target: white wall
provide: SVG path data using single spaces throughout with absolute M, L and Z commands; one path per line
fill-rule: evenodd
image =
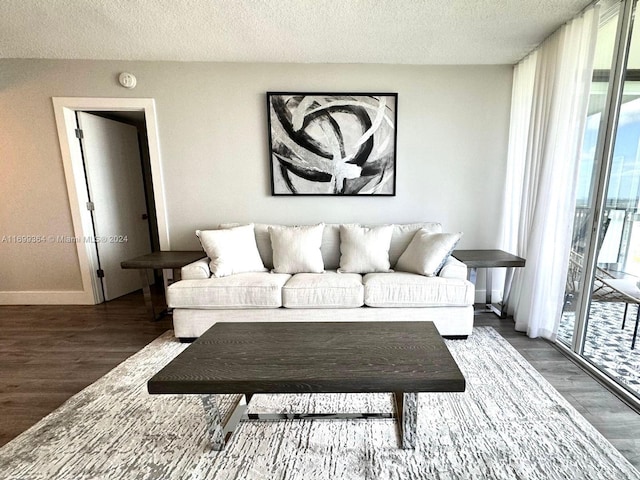
M 193 230 L 229 221 L 294 223 L 337 222 L 383 223 L 388 222 L 441 221 L 447 231 L 464 231 L 461 248 L 494 248 L 499 246 L 499 222 L 505 173 L 512 72 L 512 66 L 427 66 L 299 64 L 242 64 L 151 62 L 0 60 L 0 239 L 6 235 L 74 235 L 52 107 L 51 96 L 155 98 L 167 200 L 171 247 L 178 250 L 199 248 Z M 383 91 L 398 92 L 397 197 L 270 197 L 265 91 Z M 0 243 L 0 292 L 80 290 L 81 284 L 75 245 L 45 242 L 35 245 L 4 243 Z M 116 76 L 122 71 L 133 72 L 139 80 L 134 91 L 119 87 Z

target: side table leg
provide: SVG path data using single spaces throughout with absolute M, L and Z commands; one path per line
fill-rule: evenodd
M 395 405 L 396 411 L 396 420 L 400 436 L 401 444 L 401 448 L 406 449 L 414 449 L 416 445 L 417 433 L 417 419 L 418 393 L 394 392 Z
M 172 270 L 172 283 L 174 283 L 181 280 L 181 269 L 179 268 L 175 268 L 173 269 Z
M 152 300 L 149 282 L 146 269 L 139 269 L 139 271 L 142 283 L 142 287 L 144 298 L 145 304 L 150 315 L 154 321 L 156 317 Z
M 468 271 L 467 278 L 474 286 L 474 303 L 475 301 L 475 288 L 477 280 L 477 268 L 468 268 Z M 482 312 L 482 310 L 475 310 L 474 308 L 474 315 L 478 314 Z
M 485 268 L 485 299 L 486 311 L 492 311 L 492 268 Z
M 475 285 L 476 284 L 477 276 L 477 269 L 475 268 L 469 268 L 468 271 L 467 279 L 472 283 Z
M 500 313 L 500 318 L 506 318 L 508 314 L 508 305 L 514 273 L 514 268 L 507 268 L 506 270 L 504 287 L 502 303 Z

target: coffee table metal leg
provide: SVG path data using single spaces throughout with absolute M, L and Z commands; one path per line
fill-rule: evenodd
M 236 395 L 233 401 L 234 410 L 223 424 L 217 397 L 217 395 L 213 394 L 200 396 L 205 413 L 210 440 L 212 449 L 218 451 L 223 450 L 225 445 L 230 439 L 233 432 L 241 420 L 246 417 L 247 403 L 244 395 Z
M 223 450 L 225 445 L 225 441 L 222 422 L 216 396 L 216 395 L 200 395 L 206 417 L 208 431 L 212 449 L 218 451 Z
M 416 445 L 417 433 L 417 417 L 418 393 L 395 392 L 394 395 L 396 411 L 396 420 L 400 436 L 402 449 L 414 449 Z

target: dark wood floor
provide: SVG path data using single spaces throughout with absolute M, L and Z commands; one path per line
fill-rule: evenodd
M 93 382 L 171 327 L 170 316 L 154 323 L 149 319 L 141 293 L 135 293 L 117 300 L 96 306 L 0 306 L 0 446 L 5 444 L 59 406 L 67 399 Z M 477 325 L 490 325 L 500 333 L 588 420 L 637 467 L 640 467 L 640 416 L 545 340 L 534 340 L 514 331 L 512 320 L 499 320 L 494 314 L 479 314 L 475 319 Z
M 95 306 L 0 306 L 0 445 L 3 445 L 58 407 L 66 400 L 95 381 L 171 327 L 170 316 L 156 322 L 150 321 L 141 292 Z

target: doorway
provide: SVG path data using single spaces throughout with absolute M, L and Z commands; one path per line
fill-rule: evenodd
M 158 141 L 154 99 L 90 98 L 52 98 L 57 125 L 69 198 L 75 238 L 80 239 L 76 244 L 81 271 L 84 295 L 87 304 L 101 303 L 104 299 L 100 255 L 95 242 L 81 240 L 96 237 L 101 233 L 95 230 L 90 191 L 87 180 L 83 158 L 83 149 L 77 137 L 77 116 L 90 112 L 92 117 L 116 124 L 134 124 L 137 131 L 146 133 L 146 139 L 141 135 L 148 148 L 143 150 L 142 156 L 148 156 L 148 161 L 142 161 L 143 184 L 142 193 L 149 207 L 146 212 L 137 213 L 138 216 L 148 215 L 147 221 L 153 250 L 169 250 L 169 245 L 166 218 L 166 208 Z M 120 262 L 115 262 L 116 269 Z
M 76 111 L 77 127 L 76 132 L 82 151 L 89 201 L 87 208 L 92 216 L 94 245 L 98 262 L 98 276 L 100 280 L 103 300 L 109 301 L 140 289 L 140 278 L 137 272 L 121 269 L 120 264 L 125 260 L 151 253 L 152 249 L 151 237 L 154 232 L 157 238 L 157 226 L 150 221 L 150 217 L 155 217 L 155 207 L 146 194 L 144 171 L 150 171 L 148 164 L 148 149 L 143 112 L 93 112 Z

